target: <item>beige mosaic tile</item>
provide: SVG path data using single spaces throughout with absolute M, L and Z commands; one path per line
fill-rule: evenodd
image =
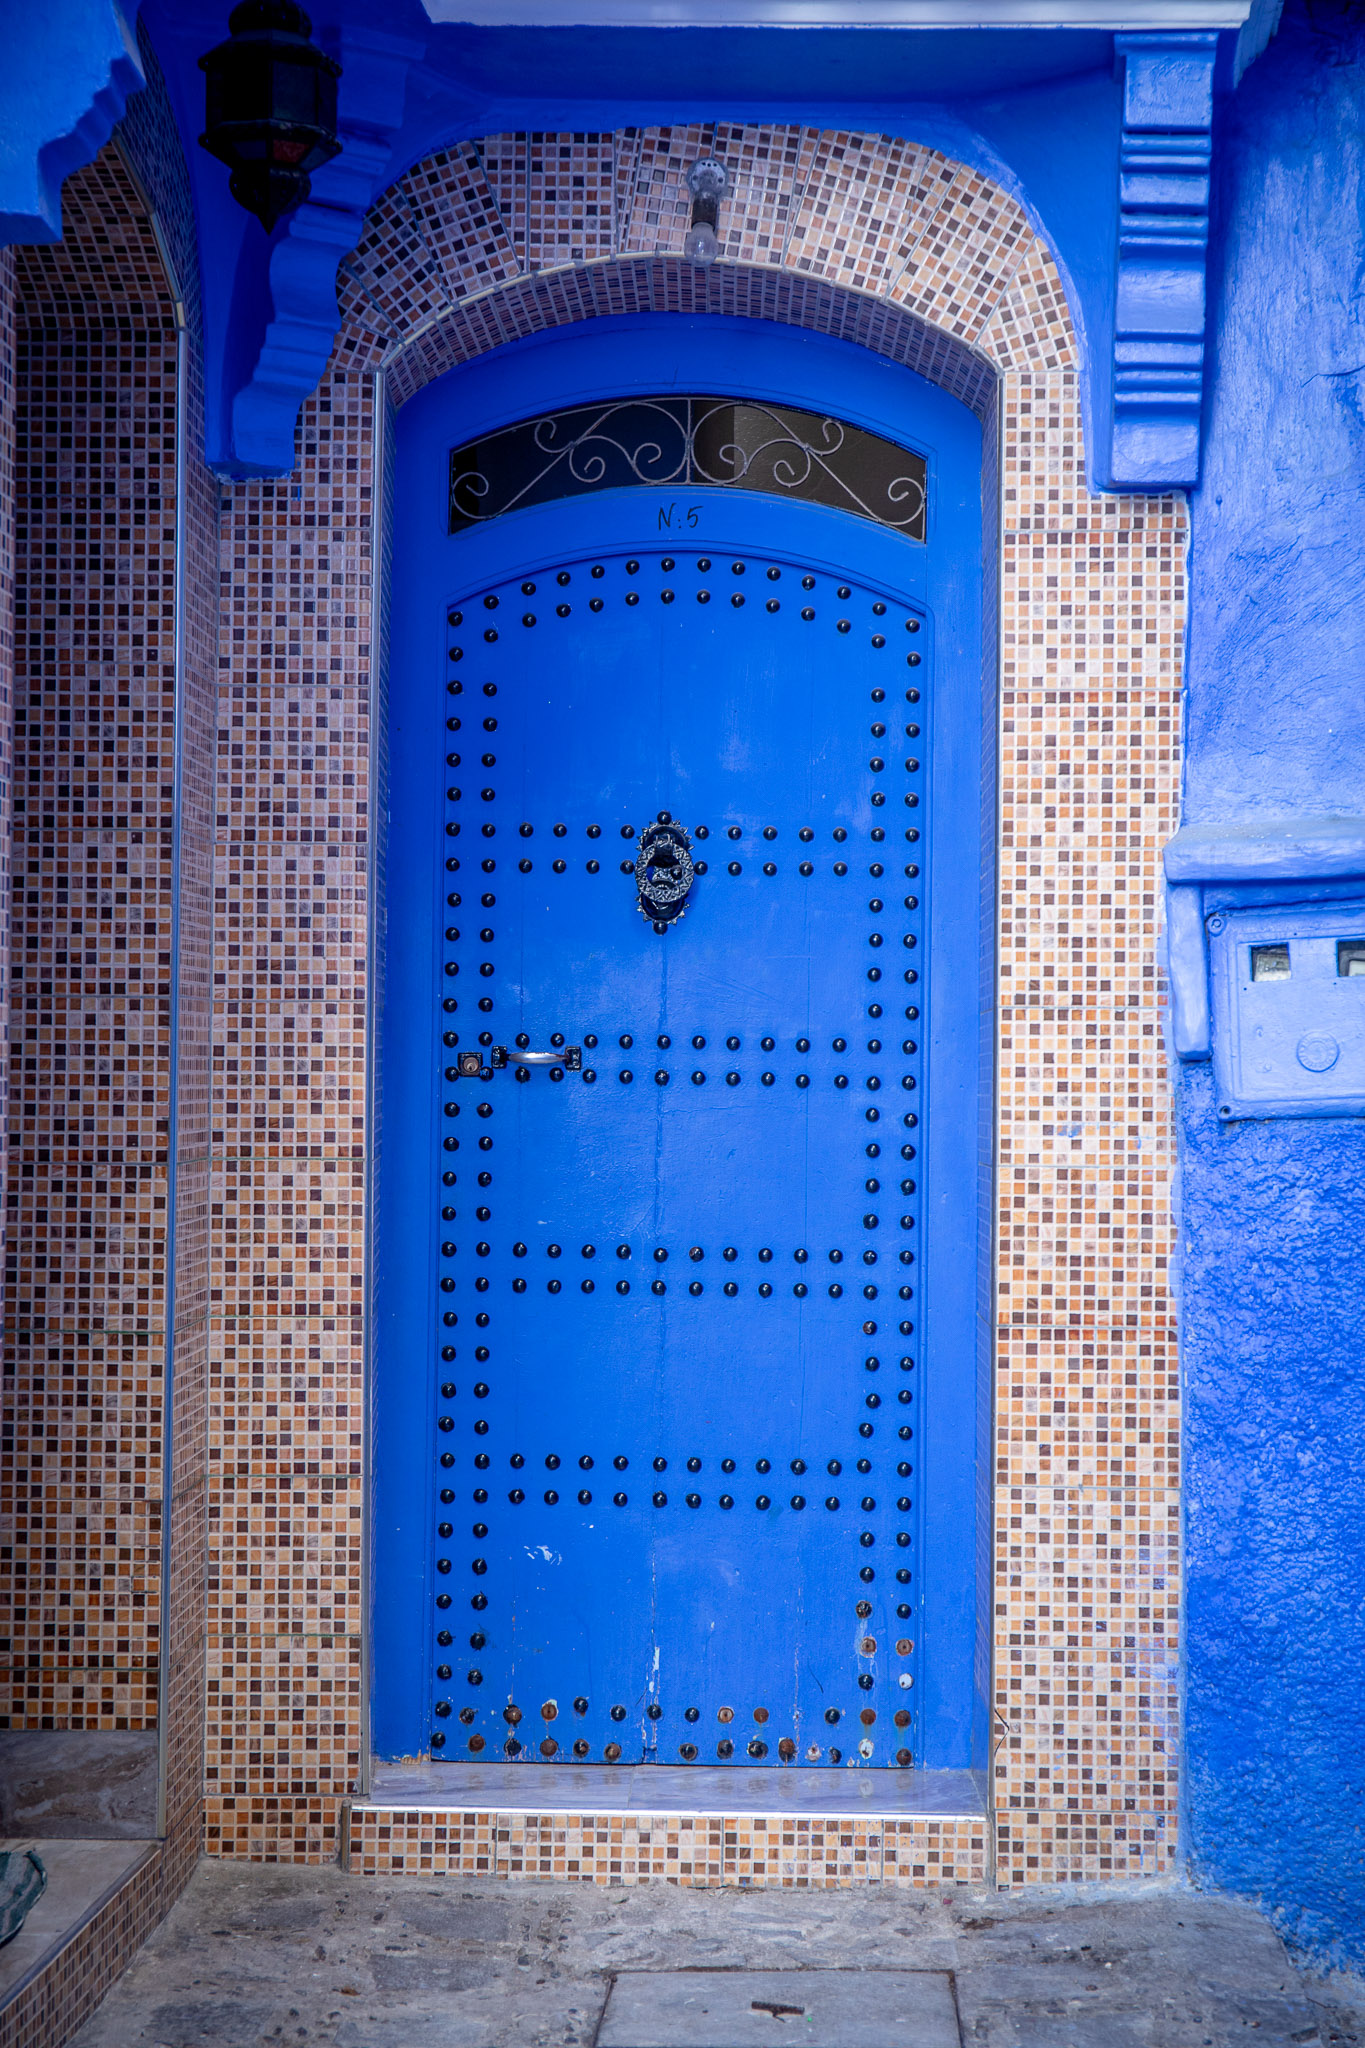
M 984 1818 L 952 1817 L 939 1820 L 889 1820 L 883 1823 L 883 1882 L 918 1888 L 952 1884 L 976 1886 L 993 1882 L 992 1823 Z
M 1005 1735 L 995 1764 L 1002 1882 L 1169 1869 L 1177 1815 L 1179 1444 L 1174 1319 L 1167 1291 L 1172 1160 L 1155 949 L 1161 848 L 1175 824 L 1184 556 L 1183 509 L 1176 500 L 1091 499 L 1085 489 L 1074 373 L 1029 373 L 1006 378 L 1003 424 L 1006 484 L 1002 618 L 1001 1116 L 999 1177 L 1000 1329 L 997 1365 L 997 1709 Z

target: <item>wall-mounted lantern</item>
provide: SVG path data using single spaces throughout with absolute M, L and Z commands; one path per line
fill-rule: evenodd
M 340 152 L 336 123 L 338 66 L 310 41 L 311 21 L 294 0 L 244 0 L 229 16 L 229 38 L 198 60 L 206 75 L 206 128 L 200 144 L 231 169 L 230 192 L 244 208 L 257 216 L 267 230 L 310 195 L 310 174 Z
M 723 165 L 713 157 L 697 160 L 686 174 L 688 187 L 693 196 L 690 226 L 684 242 L 684 254 L 687 259 L 703 266 L 709 266 L 719 254 L 717 227 L 720 201 L 728 190 L 728 175 Z

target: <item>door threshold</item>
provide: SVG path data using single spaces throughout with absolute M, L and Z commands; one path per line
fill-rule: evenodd
M 366 1808 L 551 1812 L 783 1815 L 976 1818 L 986 1815 L 985 1778 L 968 1770 L 851 1769 L 794 1766 L 759 1769 L 651 1764 L 594 1766 L 563 1763 L 394 1763 L 374 1761 L 368 1796 L 351 1802 L 358 1814 Z

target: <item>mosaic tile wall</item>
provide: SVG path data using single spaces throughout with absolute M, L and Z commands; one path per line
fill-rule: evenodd
M 210 1305 L 207 1791 L 206 1844 L 211 1852 L 332 1861 L 340 1855 L 340 1800 L 359 1786 L 363 1757 L 362 1640 L 367 1600 L 362 1574 L 365 1127 L 374 378 L 346 366 L 347 346 L 303 413 L 294 479 L 236 486 L 222 516 L 214 1008 L 213 1247 Z
M 166 275 L 148 197 L 117 142 L 65 185 L 63 242 L 16 251 L 16 630 L 15 980 L 6 1316 L 6 1529 L 13 1542 L 2 1714 L 9 1727 L 160 1729 L 166 1739 L 165 1850 L 157 1857 L 157 1887 L 181 1883 L 198 1844 L 202 1738 L 203 1364 L 206 1325 L 210 768 L 217 625 L 212 589 L 216 497 L 202 465 L 186 452 L 181 616 L 176 616 L 180 430 L 190 452 L 203 438 L 192 348 L 181 417 L 179 287 Z M 166 1374 L 171 1231 L 175 1231 L 175 1402 L 171 1422 Z M 162 1587 L 169 1504 L 170 1583 Z
M 169 1317 L 173 1360 L 172 1452 L 165 1596 L 164 1693 L 160 1723 L 165 1739 L 163 1802 L 169 1836 L 198 1825 L 202 1793 L 204 1704 L 208 1307 L 213 939 L 214 754 L 218 679 L 218 485 L 203 462 L 202 308 L 192 198 L 180 137 L 154 50 L 142 23 L 137 30 L 147 87 L 132 99 L 119 132 L 119 145 L 153 208 L 153 225 L 183 311 L 184 333 L 180 452 L 185 556 L 181 565 L 180 676 L 176 712 L 175 836 L 177 922 L 172 963 L 172 1011 L 175 1019 L 174 1214 L 175 1259 Z
M 14 450 L 16 388 L 15 383 L 16 315 L 14 249 L 8 246 L 0 250 L 0 1178 L 7 1174 L 10 1028 L 14 683 L 15 522 L 16 504 Z
M 1004 1883 L 1169 1870 L 1175 1811 L 1178 1448 L 1168 1262 L 1170 1149 L 1154 950 L 1159 849 L 1175 822 L 1184 548 L 1182 501 L 1091 496 L 1084 482 L 1074 340 L 1057 271 L 1014 200 L 933 150 L 880 136 L 721 126 L 607 135 L 507 135 L 434 153 L 381 197 L 338 281 L 345 323 L 329 370 L 300 422 L 298 469 L 288 483 L 236 486 L 225 521 L 218 815 L 208 1843 L 216 1853 L 331 1860 L 342 1843 L 364 1868 L 503 1867 L 488 1817 L 344 1809 L 360 1778 L 363 1744 L 360 1551 L 365 1031 L 374 406 L 371 372 L 382 367 L 394 404 L 483 348 L 574 320 L 647 308 L 745 313 L 845 336 L 932 376 L 999 429 L 1002 693 L 996 1668 L 998 1874 Z M 713 146 L 732 170 L 723 261 L 704 274 L 680 262 L 687 162 Z M 541 1815 L 534 1861 L 583 1858 L 588 1821 Z M 913 1847 L 912 1881 L 932 1881 L 928 1853 Z M 626 1819 L 606 1820 L 608 1864 Z M 985 1847 L 953 1844 L 969 1869 Z

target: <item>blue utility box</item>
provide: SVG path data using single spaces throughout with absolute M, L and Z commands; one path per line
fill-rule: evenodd
M 1183 1061 L 1212 1060 L 1218 1118 L 1365 1115 L 1365 817 L 1329 816 L 1184 827 L 1166 847 L 1167 907 L 1165 949 L 1169 980 L 1171 1050 Z
M 1212 998 L 1212 1051 L 1220 1117 L 1365 1113 L 1365 900 L 1357 902 L 1298 903 L 1214 912 L 1206 918 Z

